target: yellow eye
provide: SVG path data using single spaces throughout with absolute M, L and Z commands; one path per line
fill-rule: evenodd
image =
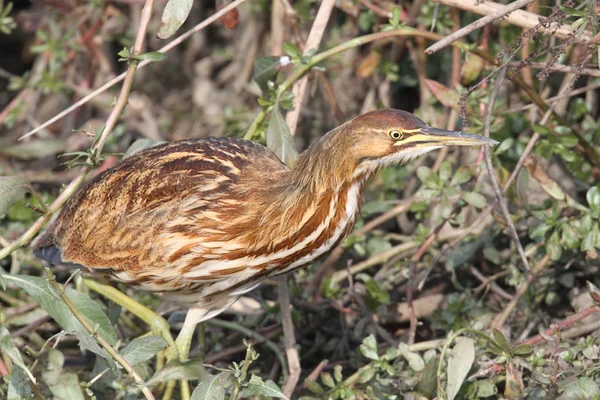
M 389 132 L 389 137 L 394 140 L 398 140 L 402 139 L 403 135 L 402 133 L 396 130 L 392 130 L 390 131 Z

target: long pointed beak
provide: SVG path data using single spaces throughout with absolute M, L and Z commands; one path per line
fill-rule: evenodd
M 495 145 L 499 143 L 498 141 L 478 135 L 457 131 L 451 131 L 443 129 L 431 127 L 420 128 L 420 134 L 414 135 L 420 138 L 415 141 L 424 143 L 429 142 L 430 145 L 447 146 L 451 146 L 455 145 L 462 146 L 487 145 Z

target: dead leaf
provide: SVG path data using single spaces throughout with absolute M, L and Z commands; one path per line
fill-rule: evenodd
M 372 51 L 361 63 L 357 70 L 357 76 L 361 78 L 365 79 L 373 75 L 377 69 L 381 61 L 381 57 L 380 53 L 376 51 Z

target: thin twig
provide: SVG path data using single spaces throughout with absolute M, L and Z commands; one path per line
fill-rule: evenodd
M 517 0 L 494 12 L 462 28 L 447 36 L 442 40 L 432 45 L 424 51 L 428 54 L 432 54 L 441 49 L 447 46 L 451 43 L 492 22 L 503 17 L 508 14 L 534 1 L 535 0 Z
M 581 311 L 570 317 L 558 323 L 552 324 L 550 328 L 545 331 L 543 335 L 541 334 L 535 336 L 524 341 L 516 343 L 515 346 L 518 346 L 524 344 L 532 345 L 533 346 L 546 341 L 545 337 L 549 336 L 561 331 L 569 328 L 573 326 L 578 322 L 596 313 L 600 312 L 600 306 L 595 305 Z
M 289 297 L 289 290 L 287 280 L 287 275 L 281 275 L 275 278 L 278 284 L 278 296 L 285 343 L 286 355 L 288 362 L 289 375 L 283 386 L 283 391 L 290 399 L 300 377 L 301 367 L 299 360 L 295 336 L 295 329 L 291 315 L 291 309 Z M 282 367 L 285 368 L 285 364 L 282 363 Z
M 335 4 L 335 0 L 323 0 L 319 8 L 304 48 L 304 54 L 312 49 L 318 50 L 321 40 Z M 286 115 L 286 122 L 290 130 L 290 132 L 294 137 L 296 130 L 308 81 L 308 77 L 306 75 L 296 82 L 291 92 L 294 94 L 293 107 Z
M 484 149 L 484 151 L 486 164 L 490 181 L 508 227 L 509 231 L 526 270 L 530 271 L 531 269 L 515 227 L 512 221 L 496 176 L 492 162 L 491 153 L 488 145 Z M 506 72 L 506 67 L 503 67 L 500 71 L 496 79 L 493 90 L 488 103 L 485 118 L 483 134 L 485 137 L 489 137 L 494 103 L 499 92 Z
M 63 111 L 41 125 L 23 135 L 20 140 L 32 135 L 66 116 L 75 110 L 88 102 L 95 97 L 126 78 L 127 71 L 109 81 L 99 88 L 90 93 Z M 174 48 L 193 35 L 206 27 L 216 21 L 231 10 L 236 8 L 247 0 L 236 0 L 224 7 L 211 16 L 158 50 L 158 52 L 166 53 Z M 139 63 L 138 68 L 142 68 L 151 62 L 146 60 Z

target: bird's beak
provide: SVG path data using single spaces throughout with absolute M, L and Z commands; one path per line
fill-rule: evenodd
M 495 145 L 499 143 L 495 140 L 478 135 L 457 131 L 453 131 L 437 128 L 426 126 L 428 127 L 421 128 L 407 139 L 399 141 L 398 144 L 414 143 L 414 147 L 432 147 L 461 146 L 490 145 Z

